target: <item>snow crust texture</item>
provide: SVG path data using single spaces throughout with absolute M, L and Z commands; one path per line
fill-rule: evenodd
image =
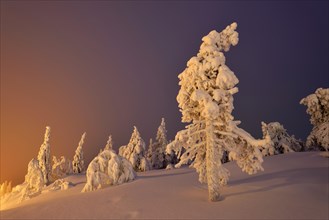
M 115 187 L 109 187 L 88 193 L 80 193 L 86 181 L 86 175 L 73 175 L 65 177 L 65 181 L 72 182 L 73 186 L 66 190 L 58 190 L 53 192 L 45 193 L 17 205 L 5 206 L 6 210 L 0 212 L 1 219 L 132 219 L 225 219 L 253 219 L 284 220 L 288 219 L 313 220 L 328 219 L 329 215 L 328 204 L 328 158 L 321 157 L 318 152 L 300 152 L 296 153 L 281 154 L 276 156 L 264 157 L 264 165 L 265 171 L 252 176 L 242 172 L 233 161 L 222 165 L 231 172 L 230 184 L 222 193 L 222 201 L 210 204 L 207 200 L 207 187 L 198 182 L 198 174 L 188 167 L 169 170 L 152 170 L 148 172 L 137 172 L 138 180 Z

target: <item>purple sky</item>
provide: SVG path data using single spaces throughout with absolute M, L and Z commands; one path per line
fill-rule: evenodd
M 242 121 L 241 126 L 256 137 L 261 137 L 261 121 L 269 122 L 276 121 L 282 123 L 289 133 L 305 140 L 311 128 L 305 106 L 299 104 L 300 99 L 313 92 L 319 87 L 328 87 L 328 1 L 263 1 L 237 1 L 233 2 L 219 1 L 180 1 L 160 2 L 142 1 L 138 2 L 102 1 L 1 1 L 1 182 L 5 180 L 22 181 L 29 161 L 38 154 L 46 124 L 52 127 L 51 148 L 53 155 L 72 157 L 81 135 L 85 130 L 87 134 L 84 150 L 88 163 L 106 143 L 108 134 L 112 134 L 115 148 L 128 143 L 134 124 L 138 127 L 147 145 L 150 137 L 154 137 L 162 116 L 166 118 L 168 138 L 173 139 L 177 131 L 183 128 L 176 98 L 179 89 L 177 76 L 184 70 L 187 61 L 198 52 L 202 37 L 214 29 L 220 31 L 236 20 L 241 41 L 226 54 L 227 65 L 233 70 L 240 81 L 238 85 L 240 92 L 235 95 L 235 118 Z

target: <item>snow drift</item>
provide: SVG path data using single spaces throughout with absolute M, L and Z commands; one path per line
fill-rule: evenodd
M 65 177 L 65 181 L 72 182 L 74 186 L 66 190 L 44 193 L 34 198 L 23 202 L 16 206 L 0 206 L 7 209 L 0 212 L 1 219 L 108 219 L 127 219 L 131 218 L 144 219 L 328 219 L 328 158 L 321 157 L 318 152 L 299 152 L 265 157 L 263 164 L 265 171 L 251 176 L 243 172 L 233 161 L 222 165 L 231 172 L 229 183 L 223 192 L 221 202 L 212 203 L 208 202 L 206 186 L 198 182 L 198 175 L 193 169 L 185 167 L 171 170 L 155 170 L 137 173 L 137 180 L 117 186 L 109 187 L 88 193 L 80 193 L 86 181 L 85 175 L 78 174 Z

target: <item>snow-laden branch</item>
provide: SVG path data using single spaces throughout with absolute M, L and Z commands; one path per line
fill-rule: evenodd
M 269 144 L 271 144 L 271 139 L 268 135 L 264 138 L 266 139 L 256 139 L 252 137 L 249 133 L 242 129 L 236 126 L 235 123 L 231 123 L 233 130 L 232 128 L 232 132 L 252 146 L 260 148 L 261 147 L 263 147 Z

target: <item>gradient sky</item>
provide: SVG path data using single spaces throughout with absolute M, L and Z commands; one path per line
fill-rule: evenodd
M 179 89 L 177 76 L 184 70 L 187 61 L 198 52 L 202 37 L 214 29 L 220 31 L 235 20 L 238 24 L 240 43 L 226 54 L 227 65 L 233 70 L 240 81 L 238 85 L 240 92 L 235 95 L 235 118 L 242 121 L 241 127 L 256 137 L 261 137 L 261 122 L 280 121 L 289 132 L 304 140 L 311 129 L 305 106 L 299 104 L 300 99 L 315 91 L 319 87 L 328 87 L 328 1 L 322 1 L 256 1 L 236 2 L 217 1 L 180 1 L 161 2 L 142 1 L 138 2 L 100 1 L 3 1 L 1 3 L 1 181 L 11 180 L 16 184 L 22 181 L 27 171 L 27 164 L 37 153 L 42 142 L 46 124 L 51 126 L 51 153 L 57 156 L 63 155 L 72 158 L 82 133 L 87 132 L 84 148 L 86 159 L 88 163 L 106 143 L 108 135 L 112 133 L 115 148 L 128 143 L 134 124 L 138 128 L 147 145 L 150 137 L 155 136 L 161 117 L 165 117 L 169 139 L 173 139 L 177 131 L 183 128 L 176 98 Z

